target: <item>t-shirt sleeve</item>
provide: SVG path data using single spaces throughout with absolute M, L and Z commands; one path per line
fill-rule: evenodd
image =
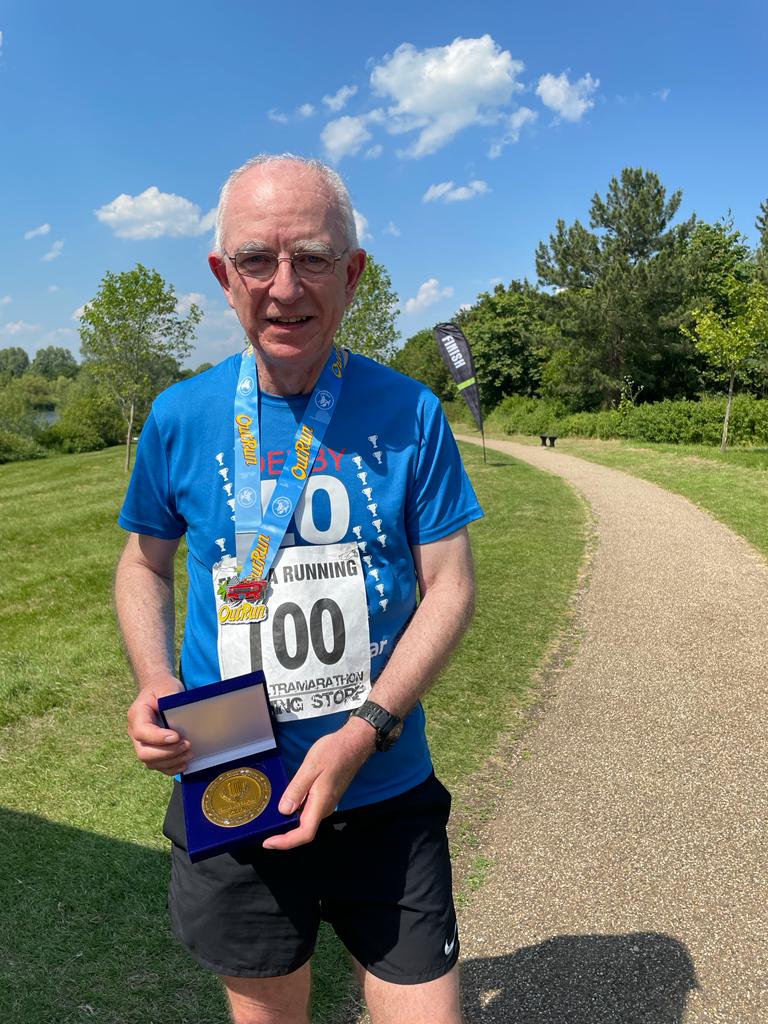
M 421 437 L 414 480 L 407 511 L 406 526 L 409 544 L 426 544 L 440 539 L 484 515 L 463 465 L 454 437 L 437 399 L 430 395 L 422 406 Z
M 186 532 L 187 524 L 177 511 L 171 490 L 167 450 L 162 438 L 155 413 L 151 411 L 140 435 L 134 467 L 118 522 L 124 530 L 170 540 L 179 538 Z

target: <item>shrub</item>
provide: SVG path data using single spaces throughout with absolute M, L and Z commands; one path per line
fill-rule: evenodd
M 73 386 L 62 403 L 60 419 L 45 432 L 45 443 L 53 445 L 66 452 L 75 453 L 98 450 L 124 441 L 125 425 L 116 402 L 84 374 Z
M 488 417 L 488 424 L 507 433 L 542 434 L 556 434 L 560 432 L 561 419 L 567 414 L 565 407 L 558 400 L 546 400 L 514 395 L 503 399 Z
M 682 400 L 668 400 L 594 412 L 569 413 L 556 401 L 515 396 L 504 399 L 489 417 L 488 424 L 507 433 L 519 433 L 532 435 L 549 434 L 605 439 L 625 439 L 644 442 L 719 446 L 721 440 L 726 398 L 705 396 L 698 401 Z M 768 446 L 768 400 L 739 395 L 734 398 L 731 411 L 729 434 L 730 444 Z
M 476 426 L 474 418 L 465 401 L 462 398 L 451 401 L 445 401 L 442 403 L 445 414 L 449 422 L 458 426 Z
M 8 430 L 0 429 L 0 463 L 5 463 L 43 457 L 47 454 L 45 450 L 30 437 Z

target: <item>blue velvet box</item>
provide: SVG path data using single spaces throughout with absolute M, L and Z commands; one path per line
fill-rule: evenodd
M 158 699 L 159 709 L 164 724 L 189 740 L 193 757 L 181 780 L 188 849 L 191 861 L 197 861 L 232 850 L 246 842 L 285 832 L 297 826 L 299 815 L 284 816 L 277 809 L 288 780 L 277 746 L 263 671 L 247 674 Z M 222 773 L 243 767 L 255 769 L 267 777 L 272 791 L 262 812 L 249 823 L 233 826 L 216 824 L 203 812 L 203 797 L 210 784 Z

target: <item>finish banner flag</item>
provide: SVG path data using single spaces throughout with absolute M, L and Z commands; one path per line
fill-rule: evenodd
M 434 334 L 441 355 L 457 386 L 459 392 L 463 395 L 479 429 L 483 431 L 482 415 L 480 405 L 480 396 L 471 353 L 468 341 L 460 329 L 453 323 L 440 323 L 433 328 Z

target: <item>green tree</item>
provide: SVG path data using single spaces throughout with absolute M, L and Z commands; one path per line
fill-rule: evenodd
M 534 396 L 539 389 L 542 365 L 549 356 L 554 330 L 545 321 L 545 309 L 551 298 L 532 287 L 528 282 L 513 281 L 508 288 L 498 283 L 492 293 L 482 293 L 470 309 L 460 311 L 455 319 L 470 343 L 478 381 L 485 409 L 489 410 L 497 405 L 503 397 L 514 394 Z
M 684 302 L 676 320 L 681 329 L 681 336 L 691 340 L 694 335 L 694 310 L 704 310 L 716 313 L 726 322 L 732 317 L 733 281 L 748 284 L 756 274 L 754 256 L 744 235 L 734 228 L 731 216 L 713 224 L 699 222 L 692 233 L 686 252 L 686 268 L 687 284 Z M 706 391 L 719 390 L 722 385 L 724 367 L 712 362 L 697 345 L 698 366 L 700 389 Z M 757 349 L 741 368 L 739 375 L 742 382 L 753 390 L 759 390 L 761 381 L 768 379 L 765 366 L 761 365 L 761 352 Z
M 61 376 L 74 379 L 78 371 L 78 365 L 72 353 L 66 348 L 54 346 L 49 346 L 38 350 L 31 364 L 30 371 L 48 379 L 53 380 Z
M 336 336 L 337 344 L 347 347 L 351 350 L 387 364 L 394 354 L 396 344 L 400 336 L 395 326 L 395 320 L 398 314 L 398 297 L 392 288 L 390 276 L 385 267 L 368 255 L 365 269 L 359 283 L 352 303 L 347 309 Z
M 449 372 L 438 352 L 437 346 L 432 330 L 427 328 L 418 332 L 407 340 L 403 347 L 395 352 L 390 362 L 392 368 L 423 383 L 433 391 L 441 401 L 450 401 L 456 397 L 456 388 Z
M 194 303 L 186 316 L 180 316 L 176 309 L 177 299 L 173 286 L 166 283 L 158 272 L 138 264 L 133 270 L 117 274 L 107 272 L 95 298 L 86 305 L 80 320 L 81 350 L 86 364 L 96 380 L 114 395 L 127 425 L 125 471 L 130 467 L 131 443 L 134 424 L 143 420 L 153 399 L 168 381 L 169 359 L 175 361 L 189 354 L 195 327 L 202 317 L 201 311 Z
M 80 452 L 97 450 L 120 443 L 124 435 L 124 420 L 119 406 L 113 395 L 86 369 L 71 384 L 59 405 L 59 417 L 48 432 L 51 440 L 67 452 Z
M 15 346 L 1 349 L 0 350 L 0 375 L 7 375 L 12 377 L 16 377 L 20 376 L 28 370 L 30 365 L 30 361 L 28 355 L 25 350 L 20 347 Z
M 57 399 L 50 381 L 29 372 L 20 376 L 10 377 L 0 388 L 0 428 L 35 439 L 44 428 L 47 420 L 54 411 Z
M 735 380 L 759 347 L 765 347 L 768 340 L 768 290 L 762 282 L 756 279 L 748 283 L 731 276 L 726 285 L 727 309 L 694 309 L 692 313 L 694 327 L 692 331 L 684 327 L 684 331 L 692 337 L 697 347 L 714 366 L 726 371 L 729 382 L 721 445 L 721 450 L 725 450 L 727 444 L 729 419 Z
M 728 217 L 713 224 L 699 222 L 692 233 L 686 252 L 687 295 L 686 302 L 691 308 L 706 308 L 725 313 L 730 307 L 730 295 L 733 278 L 746 283 L 753 277 L 752 255 L 746 237 L 735 229 L 732 218 Z
M 178 374 L 178 380 L 185 380 L 198 375 L 213 367 L 214 364 L 208 362 L 204 362 L 194 369 L 187 367 L 188 368 L 179 369 Z
M 760 204 L 760 211 L 754 223 L 759 235 L 756 257 L 758 271 L 764 283 L 768 286 L 768 198 Z
M 594 194 L 590 209 L 590 231 L 577 220 L 570 228 L 560 219 L 552 236 L 536 250 L 536 267 L 540 282 L 554 290 L 552 356 L 542 372 L 543 391 L 578 408 L 607 406 L 618 400 L 623 379 L 628 375 L 643 387 L 644 397 L 650 400 L 676 395 L 696 388 L 695 352 L 668 317 L 682 305 L 685 288 L 685 245 L 696 221 L 693 217 L 672 227 L 683 197 L 679 190 L 668 196 L 657 175 L 641 168 L 624 168 L 619 178 L 612 178 L 605 197 Z

